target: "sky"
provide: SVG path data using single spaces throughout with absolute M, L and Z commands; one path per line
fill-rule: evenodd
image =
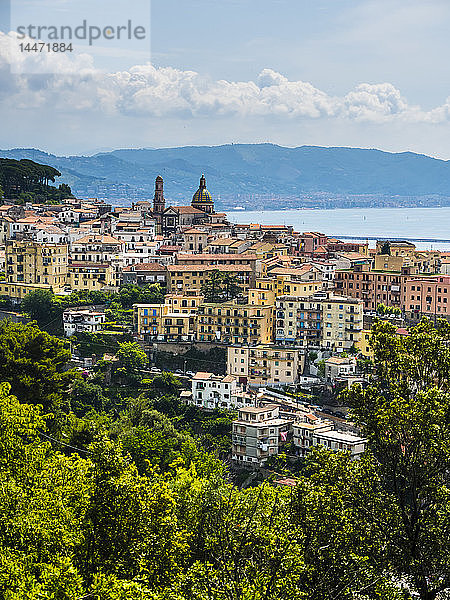
M 0 0 L 0 148 L 34 147 L 58 154 L 82 154 L 123 147 L 157 147 L 270 142 L 287 146 L 313 145 L 376 148 L 393 152 L 413 151 L 450 160 L 450 84 L 448 55 L 450 48 L 450 2 L 446 0 L 221 0 L 133 0 L 95 0 Z M 18 44 L 35 40 L 17 38 L 17 24 L 77 24 L 83 20 L 102 27 L 131 21 L 145 28 L 146 40 L 116 41 L 97 40 L 91 45 L 77 39 L 73 52 L 21 53 Z

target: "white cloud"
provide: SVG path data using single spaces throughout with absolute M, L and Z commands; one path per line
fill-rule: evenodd
M 85 53 L 76 55 L 45 53 L 34 55 L 20 52 L 13 34 L 0 34 L 0 101 L 4 106 L 16 109 L 34 109 L 50 105 L 58 112 L 95 112 L 142 117 L 184 116 L 189 118 L 199 116 L 279 117 L 289 119 L 309 119 L 332 118 L 368 123 L 407 122 L 440 123 L 450 120 L 450 98 L 443 105 L 427 111 L 409 103 L 392 83 L 362 83 L 342 97 L 332 96 L 305 81 L 291 81 L 281 74 L 270 69 L 264 69 L 254 81 L 241 81 L 211 80 L 194 71 L 184 71 L 172 68 L 157 68 L 149 64 L 135 66 L 126 71 L 105 73 L 95 68 L 91 57 Z M 50 75 L 38 75 L 48 70 Z

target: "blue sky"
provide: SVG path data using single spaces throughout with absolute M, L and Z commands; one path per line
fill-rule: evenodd
M 450 159 L 450 97 L 448 69 L 450 6 L 448 0 L 265 0 L 151 0 L 151 19 L 146 15 L 150 4 L 145 0 L 111 2 L 115 10 L 104 11 L 99 1 L 76 0 L 13 0 L 13 13 L 34 17 L 38 6 L 40 15 L 52 15 L 55 1 L 74 19 L 85 13 L 91 22 L 108 25 L 107 19 L 133 18 L 147 20 L 151 35 L 151 57 L 136 45 L 109 47 L 99 44 L 92 48 L 80 45 L 72 56 L 40 57 L 42 70 L 52 72 L 42 76 L 27 73 L 28 64 L 6 44 L 6 35 L 0 36 L 0 110 L 6 117 L 0 133 L 0 147 L 32 146 L 63 154 L 90 152 L 99 148 L 134 147 L 269 141 L 290 146 L 306 144 L 375 147 L 391 151 L 411 150 Z M 6 32 L 2 13 L 7 3 L 0 0 L 0 28 Z

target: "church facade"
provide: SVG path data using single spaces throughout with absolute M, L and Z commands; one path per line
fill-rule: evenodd
M 155 192 L 153 202 L 152 216 L 156 220 L 157 226 L 157 232 L 167 237 L 181 233 L 184 229 L 203 224 L 210 223 L 215 213 L 213 199 L 206 187 L 206 180 L 204 175 L 201 176 L 198 190 L 195 193 L 189 206 L 168 206 L 166 209 L 166 202 L 164 196 L 164 184 L 162 176 L 158 175 L 155 182 Z

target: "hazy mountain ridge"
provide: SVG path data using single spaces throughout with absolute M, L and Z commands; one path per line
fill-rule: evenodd
M 0 156 L 8 158 L 27 158 L 51 165 L 62 172 L 61 180 L 70 184 L 75 194 L 81 197 L 92 196 L 104 197 L 114 201 L 152 198 L 154 179 L 159 173 L 165 178 L 165 197 L 178 203 L 188 201 L 196 189 L 201 173 L 205 173 L 209 189 L 220 208 L 231 208 L 237 205 L 253 208 L 336 207 L 341 206 L 450 205 L 450 162 L 408 152 L 394 154 L 374 149 L 342 148 L 330 148 L 310 146 L 287 148 L 270 144 L 236 144 L 219 146 L 199 146 L 153 149 L 121 149 L 89 156 L 58 156 L 34 149 L 0 150 Z

